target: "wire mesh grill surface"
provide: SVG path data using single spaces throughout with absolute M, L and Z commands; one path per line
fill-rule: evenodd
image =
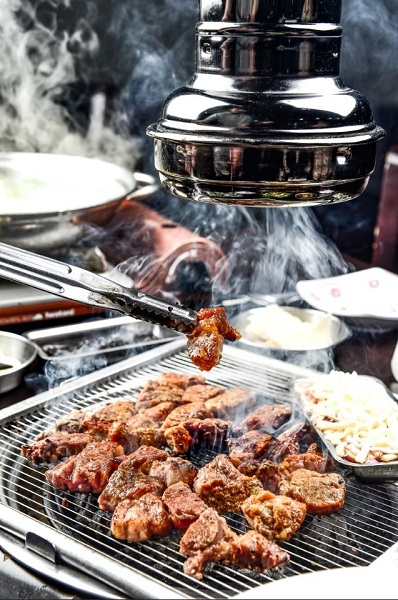
M 1 467 L 0 502 L 63 534 L 66 543 L 69 538 L 80 543 L 83 558 L 86 545 L 111 559 L 116 564 L 123 564 L 131 569 L 131 577 L 137 572 L 147 578 L 149 590 L 151 580 L 188 598 L 230 598 L 249 589 L 276 579 L 323 569 L 348 566 L 367 566 L 380 556 L 398 540 L 398 488 L 393 484 L 364 484 L 348 472 L 344 473 L 347 483 L 346 504 L 340 512 L 328 516 L 316 517 L 308 516 L 300 529 L 290 541 L 280 545 L 289 553 L 291 561 L 282 570 L 261 574 L 218 565 L 208 568 L 202 581 L 198 581 L 183 574 L 184 559 L 179 552 L 180 533 L 175 531 L 165 538 L 154 539 L 138 544 L 130 544 L 116 540 L 109 532 L 110 515 L 98 509 L 97 498 L 91 495 L 75 494 L 57 491 L 45 482 L 44 470 L 30 464 L 20 456 L 20 444 L 28 443 L 41 432 L 52 427 L 53 422 L 74 409 L 85 409 L 128 396 L 134 399 L 145 382 L 165 372 L 198 373 L 180 343 L 172 343 L 120 364 L 84 378 L 73 387 L 50 397 L 43 395 L 43 400 L 2 420 L 0 445 Z M 291 398 L 291 385 L 296 376 L 302 376 L 307 370 L 226 346 L 221 364 L 205 377 L 209 383 L 227 386 L 246 386 L 270 401 L 285 402 Z M 226 517 L 230 526 L 240 534 L 248 528 L 243 516 L 229 513 Z M 200 450 L 188 458 L 199 467 L 216 455 L 208 451 Z M 152 597 L 143 588 L 142 597 Z M 108 574 L 102 573 L 105 581 Z

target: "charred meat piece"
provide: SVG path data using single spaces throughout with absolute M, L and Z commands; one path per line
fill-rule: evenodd
M 188 528 L 181 539 L 180 544 L 180 553 L 187 558 L 183 566 L 184 573 L 199 580 L 203 578 L 203 569 L 211 562 L 229 562 L 231 557 L 231 544 L 237 536 L 228 526 L 226 520 L 222 517 L 212 508 L 206 508 L 201 514 Z
M 192 448 L 199 447 L 205 447 L 210 448 L 215 451 L 220 451 L 225 445 L 231 426 L 231 422 L 215 418 L 198 419 L 194 418 L 186 421 L 183 424 L 189 433 L 192 439 L 191 446 Z
M 259 430 L 268 433 L 273 433 L 280 427 L 290 419 L 292 412 L 291 406 L 284 404 L 280 404 L 272 405 L 264 404 L 253 411 L 244 419 L 233 427 L 232 434 L 234 437 L 238 437 L 251 430 Z
M 301 526 L 305 518 L 307 511 L 306 504 L 295 500 L 286 496 L 273 494 L 268 491 L 251 496 L 242 503 L 242 511 L 251 528 L 268 538 L 281 541 L 288 541 L 292 536 Z
M 280 443 L 273 435 L 257 430 L 247 432 L 238 438 L 229 438 L 227 441 L 230 459 L 234 465 L 237 468 L 243 463 L 260 461 L 266 458 L 272 457 L 275 453 L 275 449 L 280 447 Z
M 109 428 L 107 437 L 110 440 L 122 445 L 126 454 L 130 454 L 136 450 L 141 446 L 152 446 L 160 448 L 166 444 L 163 432 L 158 427 L 156 423 L 154 426 L 131 427 L 126 423 L 116 421 Z M 150 425 L 148 421 L 146 425 Z
M 181 403 L 186 403 L 202 401 L 203 402 L 212 398 L 224 392 L 225 388 L 208 384 L 197 384 L 189 387 L 185 390 L 183 395 L 181 399 Z
M 185 390 L 191 386 L 205 384 L 205 378 L 201 375 L 190 375 L 178 373 L 164 373 L 159 376 L 157 380 L 151 380 L 146 383 L 141 391 L 138 395 L 136 405 L 137 411 L 145 410 L 149 408 L 157 406 L 160 402 L 171 402 L 176 405 L 182 403 L 182 398 Z
M 191 489 L 186 483 L 180 482 L 172 485 L 165 490 L 162 497 L 163 502 L 169 513 L 175 528 L 182 530 L 186 530 L 208 507 L 204 501 L 195 493 Z
M 45 462 L 48 463 L 56 463 L 65 458 L 78 454 L 92 441 L 91 436 L 87 433 L 68 433 L 61 432 L 57 433 L 51 433 L 44 437 L 30 444 L 25 444 L 21 446 L 21 455 L 31 462 L 37 464 Z
M 263 491 L 261 484 L 257 478 L 245 476 L 236 469 L 226 454 L 220 454 L 212 461 L 200 469 L 193 485 L 193 491 L 199 495 L 210 507 L 214 508 L 219 512 L 228 512 L 239 511 L 244 500 L 251 495 Z
M 125 540 L 129 542 L 143 542 L 155 536 L 165 536 L 172 530 L 172 521 L 160 498 L 152 493 L 148 493 L 136 500 L 124 500 L 118 504 L 112 516 L 111 523 L 111 533 L 118 539 Z
M 161 481 L 134 468 L 135 459 L 126 458 L 116 471 L 113 472 L 98 499 L 98 504 L 101 509 L 109 512 L 113 512 L 119 503 L 126 499 L 135 500 L 147 493 L 151 493 L 157 496 L 161 496 L 165 490 L 165 486 Z
M 224 340 L 235 341 L 241 339 L 241 334 L 232 326 L 228 322 L 226 312 L 224 307 L 213 307 L 199 309 L 197 322 L 193 330 L 188 334 L 187 351 L 192 362 L 202 371 L 209 371 L 218 364 L 221 358 L 222 354 Z
M 346 486 L 344 478 L 339 473 L 325 473 L 321 474 L 305 469 L 298 469 L 292 473 L 290 480 L 286 479 L 282 480 L 279 487 L 279 494 L 286 495 L 294 499 L 306 503 L 308 514 L 326 515 L 340 510 L 344 505 L 346 493 Z
M 192 487 L 193 482 L 197 476 L 198 470 L 190 461 L 177 457 L 170 457 L 163 461 L 154 461 L 151 466 L 149 471 L 149 475 L 158 479 L 166 487 L 168 487 L 179 482 L 182 482 Z
M 242 387 L 232 387 L 234 388 L 227 389 L 222 393 L 206 401 L 205 402 L 206 407 L 212 414 L 212 416 L 223 419 L 232 420 L 237 420 L 244 417 L 253 407 L 256 403 L 256 399 L 252 392 Z
M 174 402 L 169 401 L 165 402 L 161 402 L 155 406 L 139 412 L 137 416 L 144 416 L 149 419 L 150 419 L 159 426 L 160 426 L 176 406 Z
M 45 476 L 48 483 L 61 490 L 68 490 L 72 492 L 78 492 L 100 494 L 103 490 L 108 482 L 110 476 L 119 466 L 124 459 L 123 449 L 120 445 L 107 441 L 101 442 L 90 442 L 77 456 L 72 456 L 65 461 L 46 471 Z
M 205 383 L 205 377 L 200 374 L 187 374 L 168 372 L 170 373 L 163 373 L 159 375 L 158 380 L 159 385 L 166 385 L 175 386 L 180 388 L 184 390 L 191 386 Z
M 152 464 L 155 461 L 163 461 L 167 460 L 170 456 L 168 452 L 162 449 L 152 446 L 142 445 L 136 450 L 132 453 L 128 455 L 127 459 L 131 468 L 138 470 L 139 469 L 144 473 L 148 474 Z
M 193 418 L 202 419 L 208 418 L 213 416 L 210 410 L 206 408 L 205 402 L 192 402 L 177 407 L 170 413 L 163 423 L 162 428 L 164 430 L 168 429 L 171 427 L 177 426 L 184 423 L 186 421 Z
M 239 536 L 235 540 L 231 542 L 231 563 L 240 568 L 244 568 L 259 573 L 263 573 L 269 570 L 281 567 L 290 560 L 289 554 L 281 548 L 274 542 L 269 540 L 261 534 L 252 530 L 250 530 L 244 534 Z
M 168 428 L 164 432 L 164 437 L 167 445 L 173 455 L 184 454 L 188 452 L 191 446 L 192 438 L 190 434 L 183 424 Z
M 312 444 L 304 453 L 290 455 L 286 456 L 281 464 L 282 469 L 285 473 L 290 474 L 294 471 L 301 468 L 321 473 L 329 472 L 334 470 L 335 466 L 333 459 L 327 453 L 320 450 L 316 444 Z
M 58 420 L 56 422 L 52 431 L 47 431 L 42 433 L 38 435 L 36 439 L 39 440 L 52 434 L 56 432 L 75 433 L 80 433 L 85 432 L 85 428 L 84 423 L 88 418 L 88 414 L 86 411 L 74 409 Z
M 83 424 L 86 431 L 97 441 L 107 439 L 109 430 L 113 423 L 118 422 L 124 423 L 135 414 L 135 407 L 132 401 L 114 401 L 116 402 L 109 403 L 101 409 L 98 410 L 87 418 Z
M 275 494 L 279 494 L 279 488 L 281 481 L 286 478 L 286 474 L 281 465 L 265 458 L 259 465 L 255 472 L 256 477 L 259 479 L 264 489 L 269 491 Z

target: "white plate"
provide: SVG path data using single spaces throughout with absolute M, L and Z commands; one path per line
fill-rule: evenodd
M 297 283 L 297 291 L 306 302 L 313 307 L 342 317 L 373 317 L 379 319 L 398 320 L 398 275 L 377 267 L 339 276 L 314 280 L 302 280 Z
M 352 567 L 323 570 L 285 578 L 268 583 L 242 593 L 233 598 L 240 599 L 251 599 L 270 598 L 274 600 L 281 599 L 309 600 L 313 599 L 324 600 L 342 598 L 349 600 L 382 599 L 396 599 L 397 595 L 395 571 L 388 567 L 379 568 L 372 567 Z

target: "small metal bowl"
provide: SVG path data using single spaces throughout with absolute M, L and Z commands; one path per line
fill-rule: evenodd
M 239 344 L 243 347 L 262 353 L 272 354 L 277 357 L 289 355 L 295 353 L 300 353 L 330 349 L 341 343 L 352 335 L 350 328 L 340 319 L 328 313 L 313 309 L 301 308 L 293 306 L 284 306 L 278 305 L 283 311 L 297 318 L 302 322 L 311 324 L 318 329 L 316 339 L 313 344 L 308 343 L 308 338 L 304 340 L 306 343 L 302 346 L 295 344 L 288 347 L 277 347 L 255 335 L 249 331 L 249 326 L 253 319 L 261 324 L 261 318 L 268 306 L 253 308 L 240 313 L 230 320 L 242 335 Z
M 37 350 L 34 344 L 22 336 L 12 333 L 2 331 L 0 334 L 0 395 L 15 388 L 21 383 L 26 372 L 37 356 Z

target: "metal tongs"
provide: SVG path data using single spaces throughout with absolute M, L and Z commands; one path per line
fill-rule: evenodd
M 10 280 L 36 288 L 46 292 L 88 305 L 118 311 L 132 317 L 175 330 L 187 334 L 192 331 L 197 321 L 198 316 L 196 312 L 178 304 L 172 304 L 142 292 L 134 288 L 128 288 L 84 269 L 29 251 L 6 244 L 0 242 L 0 276 Z

